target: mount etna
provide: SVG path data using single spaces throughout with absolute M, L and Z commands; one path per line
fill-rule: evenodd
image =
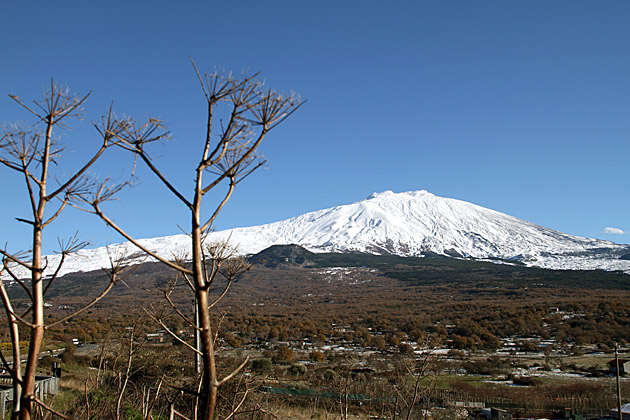
M 273 245 L 296 244 L 314 253 L 356 253 L 418 257 L 435 255 L 464 259 L 484 260 L 553 269 L 590 270 L 597 269 L 630 272 L 630 246 L 617 244 L 612 242 L 569 235 L 464 201 L 436 196 L 426 191 L 395 193 L 387 191 L 373 194 L 364 200 L 355 203 L 312 212 L 270 224 L 214 232 L 207 238 L 208 242 L 229 240 L 242 256 L 254 254 Z M 67 260 L 60 274 L 97 270 L 108 265 L 109 255 L 127 252 L 131 263 L 141 263 L 144 258 L 130 242 L 99 248 L 80 251 Z M 190 239 L 184 234 L 140 240 L 142 245 L 162 256 L 183 255 L 189 253 Z M 59 256 L 48 256 L 48 266 L 52 272 Z

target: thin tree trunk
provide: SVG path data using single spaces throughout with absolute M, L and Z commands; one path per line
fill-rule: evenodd
M 200 327 L 203 371 L 202 372 L 201 411 L 201 420 L 212 420 L 214 416 L 217 394 L 216 368 L 215 364 L 212 331 L 210 320 L 208 293 L 208 287 L 204 275 L 204 266 L 202 247 L 202 235 L 200 225 L 200 205 L 202 194 L 200 193 L 201 187 L 201 171 L 198 174 L 198 188 L 195 197 L 194 206 L 192 214 L 192 246 L 193 276 L 195 284 L 196 301 Z
M 20 383 L 22 379 L 21 358 L 19 335 L 19 331 L 17 321 L 12 314 L 9 318 L 11 323 L 10 330 L 11 340 L 13 344 L 13 369 L 15 377 L 13 380 L 13 406 L 11 419 L 14 419 L 18 417 L 20 409 L 22 387 Z
M 119 389 L 116 404 L 116 420 L 120 420 L 120 412 L 123 396 L 126 389 L 128 383 L 131 370 L 133 354 L 134 353 L 133 346 L 134 335 L 134 331 L 132 330 L 130 335 L 129 344 L 128 359 L 125 372 L 124 379 L 122 382 L 119 382 Z
M 25 371 L 23 378 L 23 386 L 20 405 L 20 420 L 30 420 L 34 409 L 34 403 L 37 365 L 44 333 L 44 320 L 43 311 L 44 303 L 43 298 L 41 248 L 42 240 L 42 229 L 37 223 L 34 229 L 33 248 L 32 291 L 33 295 L 31 335 Z M 43 209 L 39 212 L 43 213 Z
M 4 282 L 0 280 L 1 295 L 9 325 L 9 330 L 12 347 L 12 351 L 13 365 L 12 364 L 13 376 L 12 384 L 13 390 L 13 405 L 11 418 L 15 420 L 18 416 L 20 407 L 21 387 L 20 381 L 22 380 L 21 357 L 19 331 L 18 321 L 14 315 L 14 309 L 8 297 L 8 294 L 4 286 Z

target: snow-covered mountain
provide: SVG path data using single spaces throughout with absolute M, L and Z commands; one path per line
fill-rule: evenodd
M 393 254 L 405 256 L 419 256 L 432 253 L 459 257 L 523 262 L 528 265 L 557 269 L 597 269 L 630 271 L 630 261 L 619 257 L 630 254 L 630 246 L 616 244 L 612 242 L 573 236 L 539 226 L 523 220 L 460 200 L 439 197 L 425 191 L 399 193 L 387 192 L 373 194 L 366 199 L 355 203 L 312 212 L 286 220 L 264 225 L 216 232 L 210 235 L 209 241 L 229 240 L 231 244 L 237 245 L 240 254 L 253 254 L 275 244 L 297 244 L 315 252 L 360 252 L 376 254 Z M 108 252 L 115 255 L 125 251 L 131 254 L 139 254 L 134 246 L 128 243 L 81 251 L 67 261 L 61 273 L 96 270 L 108 266 Z M 185 234 L 142 240 L 143 245 L 163 256 L 189 254 L 189 239 Z M 49 258 L 49 267 L 55 267 L 56 255 Z

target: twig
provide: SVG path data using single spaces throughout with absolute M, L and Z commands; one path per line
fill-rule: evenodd
M 240 372 L 246 365 L 249 360 L 249 356 L 247 356 L 243 362 L 232 372 L 221 380 L 217 382 L 217 387 L 221 386 L 222 385 L 226 382 L 228 381 Z
M 143 309 L 151 319 L 152 319 L 156 322 L 163 328 L 164 328 L 166 332 L 178 341 L 183 344 L 194 352 L 198 354 L 201 354 L 201 352 L 181 338 L 167 327 L 162 320 L 158 318 L 149 312 L 147 309 L 143 308 Z
M 240 402 L 239 403 L 224 420 L 228 420 L 236 414 L 245 401 L 249 391 L 249 389 L 246 389 Z
M 30 396 L 30 399 L 48 411 L 59 417 L 60 417 L 66 420 L 73 420 L 72 418 L 61 413 L 55 410 L 47 405 L 36 397 L 34 396 Z

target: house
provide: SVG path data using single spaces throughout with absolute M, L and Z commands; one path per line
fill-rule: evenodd
M 508 412 L 507 411 L 493 408 L 491 408 L 491 420 L 512 420 L 512 415 Z
M 146 337 L 148 342 L 152 342 L 163 343 L 164 341 L 164 333 L 162 332 L 158 332 L 160 333 L 150 333 L 146 334 Z
M 630 403 L 628 403 L 621 406 L 622 419 L 620 420 L 630 420 Z M 613 419 L 619 419 L 618 412 L 617 408 L 615 407 L 615 408 L 610 410 L 610 417 Z
M 504 410 L 493 408 L 489 409 L 485 408 L 481 410 L 481 415 L 487 419 L 492 420 L 512 420 L 512 415 L 508 412 Z
M 630 372 L 630 360 L 624 359 L 619 359 L 619 374 L 622 375 L 626 374 L 626 373 Z M 616 374 L 617 373 L 616 364 L 616 360 L 614 359 L 608 362 L 609 370 L 612 374 Z

